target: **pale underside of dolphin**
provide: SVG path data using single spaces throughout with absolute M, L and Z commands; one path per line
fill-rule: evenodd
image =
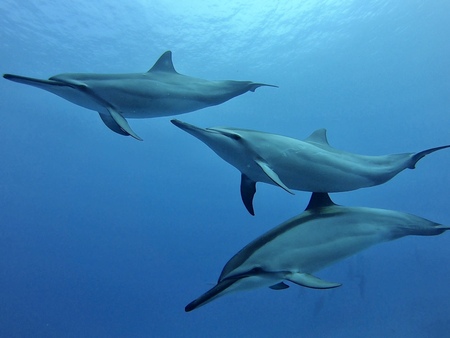
M 219 278 L 217 285 L 186 306 L 185 311 L 189 312 L 218 298 L 231 292 L 247 290 L 262 287 L 269 287 L 275 290 L 281 290 L 289 287 L 285 281 L 311 288 L 324 289 L 337 287 L 342 284 L 322 280 L 312 274 L 378 243 L 390 241 L 409 235 L 426 236 L 438 235 L 450 229 L 449 227 L 413 215 L 395 211 L 360 207 L 345 207 L 334 204 L 326 193 L 313 193 L 309 205 L 304 212 L 272 229 L 243 248 L 225 265 Z
M 129 135 L 137 139 L 142 140 L 130 127 L 125 118 L 148 118 L 181 114 L 220 104 L 249 91 L 253 91 L 261 86 L 277 87 L 277 86 L 247 81 L 234 81 L 230 80 L 218 81 L 210 81 L 183 75 L 178 73 L 173 66 L 171 50 L 162 55 L 148 72 L 142 73 L 120 74 L 70 73 L 53 76 L 46 80 L 9 74 L 2 75 L 6 79 L 44 89 L 82 107 L 97 111 L 105 125 L 113 131 L 122 135 Z
M 177 120 L 172 120 L 173 124 L 201 140 L 223 159 L 238 169 L 241 173 L 241 184 L 240 189 L 243 202 L 248 211 L 254 216 L 253 199 L 256 192 L 256 182 L 263 182 L 278 186 L 290 193 L 294 190 L 314 192 L 340 192 L 378 185 L 386 182 L 402 171 L 407 168 L 413 169 L 418 161 L 425 156 L 435 151 L 450 147 L 449 145 L 429 149 L 416 153 L 409 153 L 378 156 L 369 156 L 356 154 L 336 149 L 330 146 L 327 139 L 325 129 L 319 129 L 304 140 L 300 140 L 280 135 L 256 131 L 233 128 L 216 127 L 212 128 L 202 128 Z

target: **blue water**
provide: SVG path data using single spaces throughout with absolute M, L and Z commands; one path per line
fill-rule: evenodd
M 310 194 L 298 191 L 293 197 L 278 187 L 260 184 L 254 202 L 257 215 L 251 218 L 241 203 L 239 193 L 240 173 L 196 139 L 173 126 L 167 118 L 128 121 L 144 142 L 115 134 L 103 125 L 97 114 L 41 90 L 0 79 L 1 134 L 0 141 L 0 337 L 436 337 L 444 337 L 450 330 L 450 234 L 434 237 L 412 237 L 379 245 L 316 274 L 322 278 L 344 284 L 334 290 L 314 290 L 293 286 L 284 292 L 261 289 L 228 295 L 188 314 L 183 307 L 215 284 L 223 266 L 233 254 L 262 233 L 303 210 Z M 0 72 L 43 78 L 65 72 L 127 73 L 147 71 L 164 51 L 172 49 L 175 68 L 182 74 L 213 80 L 223 79 L 248 80 L 279 85 L 279 89 L 261 88 L 214 107 L 177 117 L 203 127 L 224 125 L 272 132 L 303 139 L 316 129 L 327 128 L 330 143 L 337 148 L 369 155 L 412 152 L 450 143 L 450 20 L 450 2 L 444 0 L 354 1 L 183 1 L 99 1 L 1 0 L 0 5 Z M 415 170 L 406 170 L 385 185 L 332 196 L 337 204 L 376 207 L 408 212 L 449 225 L 450 151 L 444 150 L 423 158 Z

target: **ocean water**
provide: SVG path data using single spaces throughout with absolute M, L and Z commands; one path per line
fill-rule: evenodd
M 228 295 L 187 314 L 183 307 L 214 285 L 224 264 L 248 242 L 285 220 L 304 210 L 310 194 L 298 191 L 294 197 L 274 186 L 259 184 L 254 203 L 257 216 L 249 216 L 239 197 L 240 173 L 196 139 L 170 124 L 170 117 L 128 121 L 144 142 L 115 134 L 103 125 L 97 114 L 41 90 L 0 79 L 1 134 L 0 141 L 0 337 L 445 337 L 450 331 L 450 234 L 433 237 L 410 237 L 377 246 L 317 273 L 319 277 L 344 284 L 339 289 L 314 290 L 293 286 L 281 293 L 266 288 Z M 302 139 L 318 128 L 327 128 L 330 143 L 337 148 L 368 155 L 411 152 L 450 143 L 450 19 L 450 2 L 442 0 L 355 1 L 179 1 L 171 0 L 99 1 L 1 0 L 0 5 L 0 72 L 42 78 L 65 72 L 123 73 L 147 71 L 164 51 L 172 50 L 175 68 L 182 74 L 213 80 L 223 79 L 246 80 L 275 84 L 280 88 L 262 88 L 219 105 L 176 117 L 203 127 L 224 125 L 272 132 Z M 331 195 L 338 204 L 384 208 L 407 212 L 449 225 L 450 150 L 442 150 L 423 159 L 414 170 L 406 170 L 382 186 Z

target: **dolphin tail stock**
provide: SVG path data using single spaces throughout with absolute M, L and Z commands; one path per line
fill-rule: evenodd
M 424 219 L 413 216 L 415 218 L 410 225 L 401 226 L 396 228 L 392 233 L 391 241 L 405 236 L 437 236 L 442 234 L 445 232 L 450 230 L 450 226 L 437 223 Z
M 439 235 L 445 232 L 450 230 L 450 226 L 439 224 L 437 224 L 434 229 L 434 232 L 429 235 L 435 236 L 433 235 Z M 428 235 L 427 233 L 426 235 Z
M 446 146 L 442 146 L 428 149 L 417 153 L 412 155 L 409 163 L 408 166 L 409 169 L 415 169 L 417 162 L 427 155 L 436 151 L 450 147 L 450 145 L 444 145 Z
M 441 233 L 445 232 L 450 230 L 450 226 L 442 225 L 440 225 L 439 228 L 441 231 Z
M 251 83 L 249 87 L 249 91 L 254 92 L 255 92 L 256 89 L 263 86 L 279 88 L 279 86 L 275 85 L 266 84 L 262 83 Z

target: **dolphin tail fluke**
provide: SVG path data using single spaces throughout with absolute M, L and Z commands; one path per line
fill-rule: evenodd
M 444 146 L 437 147 L 429 149 L 428 149 L 412 155 L 410 162 L 408 166 L 409 169 L 414 169 L 416 165 L 417 162 L 427 155 L 436 151 L 450 147 L 450 145 L 446 145 Z
M 274 85 L 259 83 L 251 83 L 249 89 L 249 91 L 255 92 L 256 89 L 263 86 L 273 87 L 278 88 L 278 86 Z
M 185 307 L 185 312 L 189 312 L 199 307 L 204 305 L 213 300 L 225 294 L 228 288 L 238 280 L 228 279 L 220 282 L 215 286 L 211 289 L 190 303 Z

